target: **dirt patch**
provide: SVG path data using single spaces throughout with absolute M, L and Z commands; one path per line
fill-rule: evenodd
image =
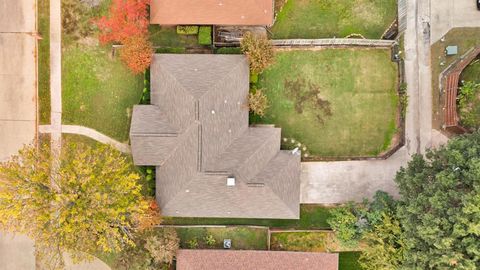
M 284 83 L 287 96 L 294 101 L 295 111 L 299 114 L 303 113 L 304 108 L 310 108 L 314 110 L 315 116 L 317 120 L 320 124 L 324 124 L 326 119 L 333 115 L 331 105 L 329 101 L 322 97 L 319 85 L 309 82 L 302 78 L 294 80 L 285 79 Z

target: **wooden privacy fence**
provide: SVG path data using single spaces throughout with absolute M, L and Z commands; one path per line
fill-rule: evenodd
M 376 47 L 392 47 L 397 42 L 394 40 L 364 39 L 338 38 L 333 38 L 329 39 L 276 39 L 272 40 L 272 45 L 279 47 L 290 47 L 311 46 L 325 47 L 348 46 L 353 46 Z
M 466 131 L 459 123 L 459 117 L 457 111 L 457 106 L 456 102 L 457 100 L 459 79 L 462 72 L 469 64 L 472 60 L 476 58 L 480 53 L 480 47 L 478 47 L 468 51 L 468 52 L 455 62 L 451 65 L 441 74 L 440 85 L 441 88 L 445 94 L 445 99 L 444 122 L 445 128 L 457 133 L 462 133 Z

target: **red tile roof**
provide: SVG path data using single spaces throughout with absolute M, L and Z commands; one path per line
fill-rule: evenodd
M 338 270 L 338 254 L 334 253 L 289 252 L 283 251 L 272 251 L 222 250 L 179 250 L 177 253 L 177 270 L 223 270 L 227 269 L 238 270 L 332 270 Z
M 170 25 L 269 25 L 273 25 L 273 0 L 152 0 L 150 10 L 151 24 Z

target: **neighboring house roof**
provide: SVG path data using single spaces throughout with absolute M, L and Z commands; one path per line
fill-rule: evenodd
M 156 54 L 151 67 L 151 105 L 138 105 L 134 107 L 130 134 L 133 158 L 136 165 L 144 165 L 157 166 L 156 175 L 156 196 L 164 216 L 211 217 L 277 218 L 294 219 L 299 218 L 300 156 L 289 151 L 280 151 L 281 129 L 270 127 L 249 127 L 247 97 L 249 90 L 249 68 L 246 58 L 242 55 L 190 55 Z M 235 186 L 227 186 L 226 181 L 229 176 L 235 177 Z
M 274 5 L 273 0 L 152 0 L 150 8 L 150 21 L 152 24 L 169 25 L 264 25 L 269 26 L 273 24 L 273 13 Z
M 339 253 L 292 252 L 280 251 L 265 251 L 243 250 L 184 250 L 177 250 L 176 259 L 176 270 L 223 270 L 227 269 L 244 270 L 334 270 L 338 270 Z

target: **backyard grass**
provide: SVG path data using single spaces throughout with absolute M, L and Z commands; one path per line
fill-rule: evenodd
M 181 35 L 177 34 L 176 30 L 176 26 L 168 26 L 150 25 L 149 28 L 150 40 L 154 46 L 167 47 L 179 48 L 180 47 L 194 47 L 198 46 L 197 35 Z
M 397 90 L 397 65 L 390 61 L 390 50 L 380 49 L 325 49 L 316 51 L 299 50 L 287 51 L 279 51 L 276 56 L 276 63 L 260 75 L 258 87 L 263 89 L 269 101 L 269 107 L 264 118 L 251 116 L 250 123 L 274 124 L 282 129 L 282 145 L 287 149 L 299 146 L 306 157 L 311 159 L 322 158 L 344 158 L 362 156 L 375 156 L 388 149 L 397 130 L 398 99 Z
M 38 41 L 38 85 L 39 107 L 39 118 L 40 124 L 50 124 L 50 64 L 49 60 L 50 54 L 49 48 L 50 44 L 49 39 L 49 0 L 38 0 L 38 27 L 39 35 L 43 38 Z
M 445 36 L 445 41 L 438 41 L 431 46 L 431 64 L 432 74 L 433 118 L 433 127 L 441 130 L 443 122 L 443 114 L 444 100 L 442 96 L 440 96 L 439 83 L 439 77 L 442 71 L 472 48 L 476 46 L 480 46 L 480 28 L 456 28 L 449 31 Z M 458 45 L 458 54 L 453 56 L 445 56 L 445 48 L 450 45 Z
M 271 250 L 290 251 L 320 252 L 327 252 L 327 244 L 328 232 L 281 232 L 277 233 L 271 233 Z
M 480 57 L 478 57 L 472 61 L 463 71 L 461 75 L 461 80 L 464 81 L 471 81 L 475 82 L 480 83 Z
M 176 230 L 180 240 L 180 248 L 195 248 L 204 249 L 208 248 L 219 249 L 223 249 L 223 239 L 232 239 L 232 249 L 241 250 L 264 250 L 268 249 L 268 230 L 259 228 L 235 227 L 178 227 Z M 207 244 L 206 237 L 210 236 L 214 239 L 214 243 Z M 196 247 L 192 247 L 190 243 L 193 239 L 199 245 Z
M 289 0 L 278 15 L 275 23 L 272 29 L 274 39 L 309 38 L 309 39 L 318 38 L 345 37 L 351 34 L 360 34 L 367 38 L 379 39 L 385 31 L 396 18 L 397 10 L 397 0 L 339 0 L 335 1 L 327 0 Z
M 96 130 L 119 141 L 124 142 L 128 140 L 129 129 L 132 107 L 140 102 L 143 88 L 143 75 L 133 75 L 117 57 L 111 58 L 109 49 L 96 46 L 77 45 L 68 47 L 64 50 L 62 62 L 62 71 L 63 75 L 62 86 L 63 111 L 62 120 L 64 124 L 79 125 L 85 126 Z
M 330 216 L 330 208 L 318 205 L 306 204 L 300 206 L 300 220 L 270 219 L 250 219 L 228 218 L 192 218 L 170 217 L 164 217 L 162 224 L 173 225 L 250 225 L 265 226 L 273 228 L 294 229 L 327 229 L 331 226 L 328 225 L 327 220 Z
M 358 261 L 359 258 L 361 253 L 359 252 L 340 252 L 339 255 L 339 270 L 358 270 L 362 269 Z

